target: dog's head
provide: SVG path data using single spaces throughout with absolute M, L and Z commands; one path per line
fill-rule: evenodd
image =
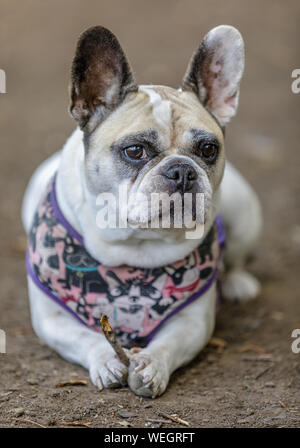
M 105 28 L 95 27 L 89 29 L 80 37 L 72 67 L 71 100 L 70 111 L 84 133 L 86 183 L 92 196 L 109 191 L 117 196 L 119 185 L 126 185 L 129 197 L 136 196 L 128 210 L 128 221 L 142 226 L 149 221 L 149 207 L 151 193 L 177 194 L 182 198 L 185 193 L 192 193 L 193 200 L 183 206 L 193 208 L 195 193 L 203 193 L 204 197 L 202 216 L 207 217 L 211 214 L 214 195 L 220 185 L 225 163 L 224 140 L 224 127 L 235 114 L 238 103 L 239 87 L 244 65 L 244 49 L 242 37 L 235 28 L 228 26 L 219 26 L 208 33 L 193 56 L 183 79 L 182 87 L 178 90 L 163 86 L 138 86 L 125 56 L 115 36 Z

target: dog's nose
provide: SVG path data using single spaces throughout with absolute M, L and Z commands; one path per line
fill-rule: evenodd
M 166 169 L 163 173 L 163 175 L 175 183 L 177 189 L 183 193 L 191 190 L 195 180 L 197 179 L 197 173 L 195 169 L 189 164 L 174 164 Z

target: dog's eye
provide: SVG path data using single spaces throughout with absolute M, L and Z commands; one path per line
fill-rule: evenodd
M 145 159 L 147 156 L 146 152 L 143 146 L 138 145 L 134 146 L 136 145 L 132 146 L 131 146 L 124 149 L 125 154 L 128 158 L 137 160 L 138 159 Z
M 200 146 L 200 154 L 203 159 L 207 162 L 210 163 L 214 162 L 217 156 L 218 152 L 218 145 L 214 143 L 205 143 Z

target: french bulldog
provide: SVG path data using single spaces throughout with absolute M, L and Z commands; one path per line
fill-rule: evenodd
M 40 165 L 33 175 L 25 193 L 22 210 L 24 227 L 29 236 L 38 228 L 36 209 L 47 186 L 56 173 L 55 189 L 58 203 L 64 217 L 83 239 L 85 249 L 91 257 L 107 269 L 124 265 L 157 272 L 156 286 L 150 285 L 153 290 L 148 299 L 148 303 L 162 301 L 165 306 L 173 305 L 197 273 L 193 251 L 200 247 L 213 227 L 217 214 L 221 215 L 226 231 L 226 248 L 224 254 L 223 296 L 230 300 L 244 301 L 255 298 L 260 290 L 260 282 L 245 268 L 247 259 L 253 251 L 262 227 L 261 207 L 255 192 L 242 175 L 225 159 L 224 130 L 238 108 L 239 86 L 244 68 L 244 44 L 240 32 L 232 26 L 220 25 L 208 33 L 192 57 L 179 89 L 157 85 L 138 85 L 125 55 L 116 37 L 107 29 L 97 26 L 86 30 L 79 39 L 71 70 L 70 113 L 78 125 L 62 149 Z M 165 322 L 147 345 L 139 349 L 124 348 L 130 360 L 129 368 L 120 361 L 102 333 L 84 325 L 53 300 L 28 275 L 28 284 L 32 322 L 36 334 L 49 346 L 70 362 L 79 364 L 88 370 L 93 384 L 101 389 L 128 385 L 135 394 L 155 398 L 166 390 L 170 376 L 176 369 L 190 362 L 209 341 L 215 326 L 215 312 L 218 287 L 213 281 L 204 293 Z M 186 238 L 186 228 L 147 228 L 147 206 L 144 201 L 133 200 L 134 207 L 128 209 L 128 227 L 100 228 L 97 224 L 97 196 L 102 193 L 118 194 L 119 185 L 126 186 L 129 198 L 138 192 L 148 197 L 153 193 L 203 194 L 203 233 L 197 238 Z M 131 308 L 122 310 L 122 317 L 126 322 L 131 309 L 140 326 L 145 314 L 139 304 L 145 294 L 135 280 L 126 283 L 109 274 L 115 285 L 109 293 L 99 272 L 95 284 L 92 261 L 86 269 L 90 269 L 85 288 L 92 282 L 102 290 L 95 300 L 93 318 L 99 318 L 103 309 L 113 319 L 112 302 L 122 308 L 124 295 L 129 294 L 132 301 Z M 86 255 L 65 245 L 68 253 L 61 255 L 69 269 L 68 280 L 76 276 L 76 264 L 83 262 Z M 53 232 L 46 256 L 50 255 L 54 269 L 59 270 L 53 247 L 60 242 Z M 163 298 L 158 286 L 169 273 L 175 285 L 165 290 Z M 188 266 L 169 267 L 186 258 Z M 206 277 L 210 274 L 212 268 L 207 268 Z M 84 309 L 82 296 L 79 305 Z M 183 289 L 178 286 L 183 278 Z M 73 290 L 80 286 L 79 279 Z

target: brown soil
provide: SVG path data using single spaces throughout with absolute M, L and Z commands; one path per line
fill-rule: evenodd
M 4 2 L 0 0 L 0 67 L 7 73 L 7 93 L 0 95 L 1 172 L 0 176 L 1 224 L 1 266 L 0 327 L 7 332 L 7 354 L 0 354 L 0 427 L 61 426 L 70 421 L 90 422 L 93 427 L 145 426 L 180 427 L 170 421 L 160 424 L 149 419 L 165 420 L 159 413 L 176 414 L 195 427 L 298 427 L 300 420 L 300 356 L 291 352 L 292 330 L 300 327 L 299 274 L 300 241 L 299 178 L 300 157 L 299 144 L 300 137 L 299 114 L 300 96 L 291 92 L 291 71 L 300 66 L 299 49 L 300 6 L 298 1 L 204 1 L 200 0 L 104 1 L 57 0 L 46 2 L 36 0 Z M 262 280 L 263 290 L 261 296 L 252 303 L 240 305 L 226 305 L 219 314 L 215 336 L 228 342 L 225 348 L 209 346 L 187 367 L 174 374 L 166 393 L 155 401 L 137 398 L 127 389 L 97 391 L 89 382 L 87 372 L 65 361 L 38 340 L 31 329 L 24 266 L 23 231 L 20 219 L 20 205 L 26 184 L 34 168 L 44 159 L 60 148 L 75 125 L 67 114 L 67 89 L 69 68 L 78 34 L 90 25 L 101 24 L 113 30 L 119 37 L 130 58 L 139 82 L 178 85 L 189 58 L 205 32 L 219 23 L 233 24 L 240 29 L 246 41 L 246 73 L 242 85 L 239 114 L 227 131 L 227 156 L 234 162 L 254 185 L 262 200 L 265 218 L 265 232 L 251 269 Z M 70 379 L 87 379 L 87 386 L 57 388 L 55 383 Z

